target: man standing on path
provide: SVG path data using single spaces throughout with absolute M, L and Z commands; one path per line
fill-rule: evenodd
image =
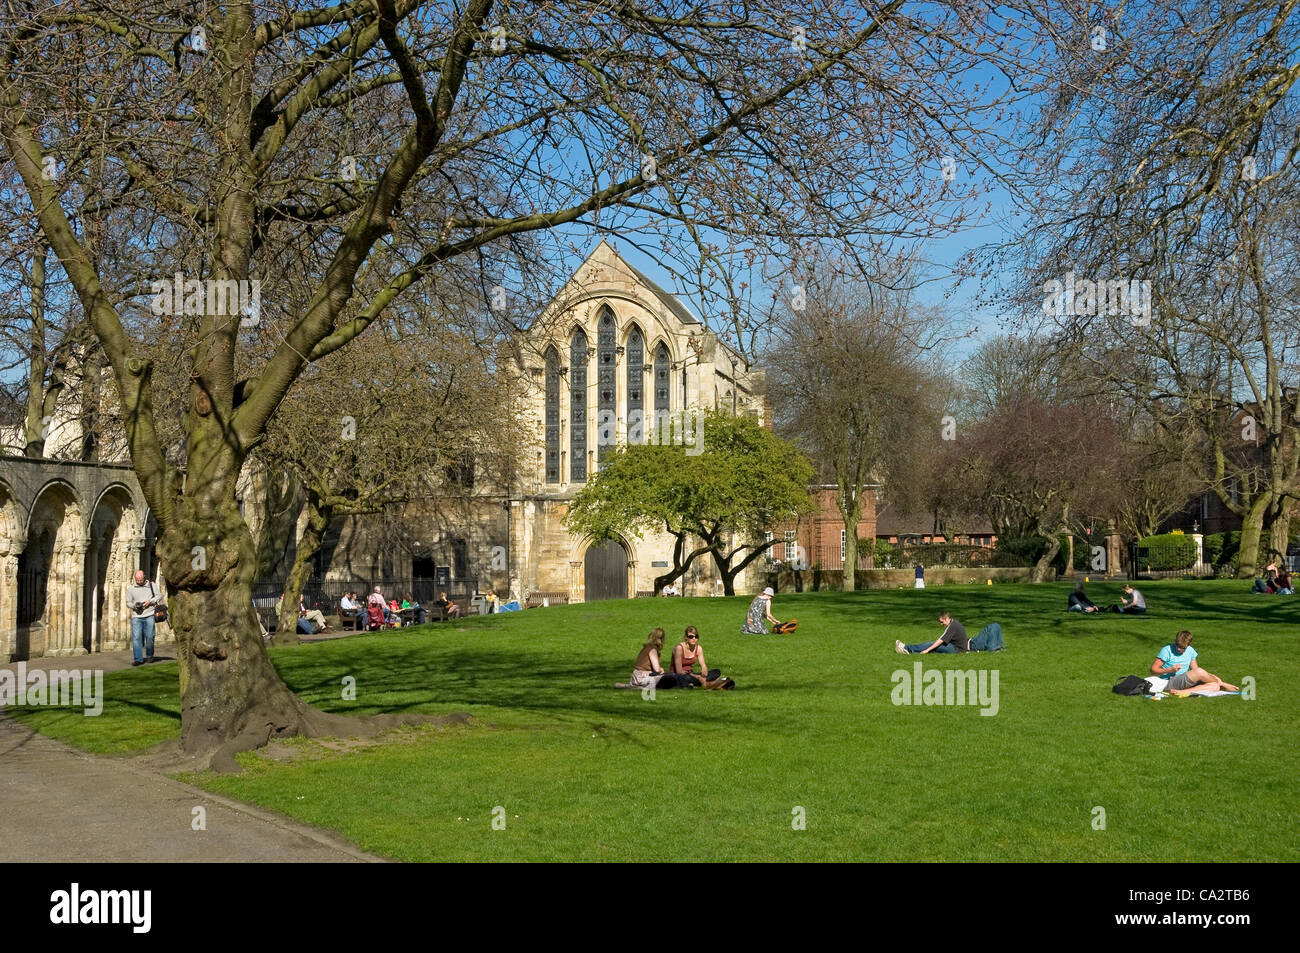
M 152 582 L 145 584 L 145 573 L 141 570 L 137 570 L 134 575 L 134 584 L 128 587 L 126 602 L 131 611 L 131 628 L 132 634 L 133 666 L 155 661 L 154 654 L 155 628 L 155 608 L 158 603 L 158 594 Z

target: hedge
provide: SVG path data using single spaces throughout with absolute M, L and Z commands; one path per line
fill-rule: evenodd
M 1138 563 L 1144 570 L 1159 571 L 1167 571 L 1191 568 L 1195 564 L 1196 556 L 1195 542 L 1190 536 L 1180 533 L 1170 533 L 1145 537 L 1138 542 Z

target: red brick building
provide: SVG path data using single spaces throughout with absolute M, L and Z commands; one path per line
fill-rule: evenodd
M 838 487 L 834 484 L 809 487 L 814 510 L 797 522 L 780 526 L 772 535 L 779 542 L 768 552 L 773 562 L 780 560 L 783 565 L 794 565 L 800 557 L 808 568 L 816 567 L 827 570 L 841 569 L 849 542 L 837 504 Z M 862 499 L 860 519 L 857 526 L 859 539 L 874 539 L 876 535 L 876 487 L 866 489 Z

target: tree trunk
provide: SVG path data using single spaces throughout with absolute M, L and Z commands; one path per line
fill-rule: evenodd
M 1060 550 L 1060 540 L 1057 533 L 1047 534 L 1048 548 L 1039 559 L 1034 568 L 1031 578 L 1032 582 L 1041 582 L 1046 581 L 1052 562 Z
M 839 467 L 837 474 L 840 483 L 837 493 L 838 508 L 843 522 L 845 534 L 845 552 L 842 567 L 842 592 L 852 592 L 856 589 L 857 541 L 857 528 L 861 512 L 861 487 L 857 485 L 846 487 L 845 480 L 848 473 L 848 467 Z
M 1279 562 L 1285 558 L 1289 546 L 1290 500 L 1284 500 L 1277 506 L 1269 528 L 1270 544 L 1270 549 L 1274 559 Z
M 282 565 L 298 515 L 306 504 L 302 482 L 292 474 L 276 474 L 272 477 L 264 473 L 256 481 L 264 505 L 255 529 L 256 549 L 256 565 L 253 579 L 258 581 L 273 577 Z
M 686 545 L 687 534 L 683 532 L 678 533 L 670 529 L 668 530 L 676 539 L 673 556 L 674 567 L 669 573 L 656 577 L 654 581 L 654 596 L 658 597 L 667 584 L 683 576 L 695 559 L 709 551 L 707 547 L 696 548 L 686 556 L 684 560 L 682 555 Z
M 1253 579 L 1256 575 L 1259 563 L 1258 559 L 1264 519 L 1269 503 L 1269 496 L 1260 493 L 1252 502 L 1243 515 L 1238 562 L 1237 579 Z
M 1072 532 L 1066 535 L 1067 547 L 1067 554 L 1065 574 L 1068 578 L 1074 576 L 1075 571 L 1074 566 L 1074 538 Z
M 43 244 L 38 246 L 32 260 L 29 350 L 29 366 L 26 415 L 24 431 L 24 457 L 40 457 L 44 455 L 44 444 L 48 435 L 46 420 L 47 395 L 45 377 L 47 366 L 47 346 L 45 330 L 45 309 L 44 305 L 46 248 Z
M 306 583 L 310 576 L 313 560 L 319 550 L 331 517 L 330 511 L 319 508 L 313 495 L 309 493 L 307 523 L 299 542 L 281 601 L 277 629 L 272 640 L 275 645 L 297 645 L 300 641 L 297 626 L 299 601 Z

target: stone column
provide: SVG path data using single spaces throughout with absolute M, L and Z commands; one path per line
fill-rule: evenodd
M 569 564 L 570 568 L 569 593 L 571 603 L 581 602 L 585 601 L 582 573 L 583 573 L 583 561 L 571 561 Z
M 1204 553 L 1203 544 L 1204 536 L 1200 533 L 1194 533 L 1189 537 L 1194 541 L 1195 547 L 1195 561 L 1194 565 L 1196 573 L 1203 574 L 1210 572 L 1210 568 L 1204 565 Z
M 1106 577 L 1112 577 L 1121 573 L 1123 568 L 1122 563 L 1123 541 L 1119 534 L 1111 534 L 1105 538 L 1107 563 L 1106 568 Z
M 86 654 L 82 643 L 83 629 L 83 599 L 85 554 L 90 544 L 89 538 L 77 538 L 56 547 L 49 576 L 47 604 L 46 655 L 59 656 Z
M 130 537 L 124 540 L 115 540 L 114 551 L 106 581 L 106 593 L 103 622 L 103 651 L 122 650 L 130 647 L 130 610 L 126 600 L 126 588 L 133 583 L 134 572 L 138 567 L 144 540 L 138 537 Z
M 17 605 L 18 601 L 17 572 L 18 557 L 21 550 L 15 548 L 15 541 L 0 541 L 0 663 L 6 662 L 17 650 Z

